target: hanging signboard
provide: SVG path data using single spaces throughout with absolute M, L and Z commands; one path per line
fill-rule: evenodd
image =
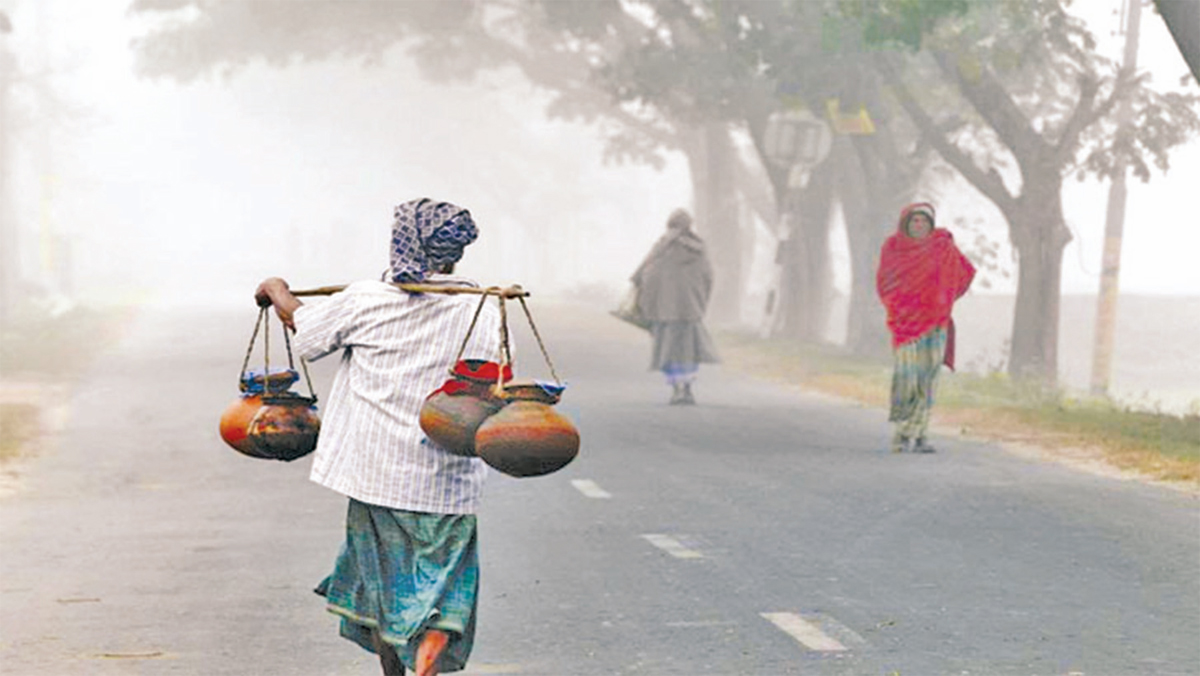
M 843 114 L 839 108 L 839 99 L 827 99 L 826 104 L 828 117 L 835 133 L 845 135 L 869 135 L 875 133 L 875 126 L 865 106 L 860 106 L 858 114 Z

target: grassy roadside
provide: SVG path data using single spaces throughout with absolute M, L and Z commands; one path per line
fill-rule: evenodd
M 1063 457 L 1096 459 L 1115 469 L 1150 479 L 1184 484 L 1200 490 L 1200 415 L 1179 416 L 1130 410 L 1106 401 L 1075 399 L 1056 393 L 1045 393 L 1020 386 L 1001 374 L 944 373 L 939 381 L 937 402 L 933 414 L 933 426 L 1000 442 L 1031 443 Z M 726 365 L 758 376 L 846 398 L 872 407 L 888 406 L 891 374 L 891 360 L 872 360 L 853 357 L 836 348 L 798 344 L 782 340 L 762 340 L 744 334 L 722 333 L 716 336 Z
M 77 307 L 57 316 L 26 316 L 18 318 L 0 331 L 0 466 L 26 453 L 42 431 L 41 409 L 48 396 L 52 396 L 81 375 L 100 353 L 115 343 L 132 317 L 135 309 L 125 306 L 102 309 Z
M 37 435 L 39 431 L 39 411 L 37 405 L 24 402 L 12 403 L 0 402 L 0 465 L 20 456 L 26 447 Z

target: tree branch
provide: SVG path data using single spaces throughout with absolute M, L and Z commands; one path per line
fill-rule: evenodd
M 976 111 L 996 132 L 1004 144 L 1009 147 L 1018 158 L 1042 156 L 1048 145 L 1041 135 L 1034 130 L 1028 119 L 1005 89 L 986 66 L 980 65 L 978 72 L 969 78 L 950 53 L 944 52 L 934 52 L 934 59 L 938 66 L 957 87 L 964 97 Z
M 1107 115 L 1119 99 L 1123 98 L 1125 87 L 1119 83 L 1110 96 L 1096 105 L 1095 100 L 1099 90 L 1099 82 L 1094 76 L 1080 75 L 1080 99 L 1064 127 L 1059 140 L 1054 149 L 1057 162 L 1061 167 L 1067 165 L 1074 156 L 1080 139 L 1084 131 L 1099 119 Z
M 1111 93 L 1098 104 L 1094 104 L 1099 88 L 1099 83 L 1094 77 L 1081 79 L 1081 92 L 1080 101 L 1064 129 L 1062 136 L 1054 149 L 1060 165 L 1066 166 L 1074 156 L 1079 140 L 1086 129 L 1098 120 L 1108 115 L 1118 102 L 1125 98 L 1131 85 L 1136 80 L 1131 76 L 1127 77 L 1123 75 L 1118 80 Z M 1088 85 L 1085 89 L 1085 81 Z
M 563 53 L 553 61 L 555 65 L 547 67 L 547 59 L 542 55 L 532 54 L 510 43 L 486 36 L 494 53 L 514 64 L 535 84 L 557 93 L 559 102 L 569 101 L 578 103 L 580 108 L 594 111 L 597 117 L 606 117 L 626 128 L 669 148 L 679 148 L 679 142 L 671 132 L 644 119 L 639 118 L 623 108 L 613 100 L 587 85 L 586 77 L 589 67 L 582 55 L 575 55 L 575 61 L 568 61 Z M 579 69 L 572 74 L 566 66 L 569 62 Z
M 894 67 L 882 57 L 875 59 L 875 65 L 890 85 L 894 94 L 913 122 L 933 148 L 967 180 L 994 203 L 1003 211 L 1011 207 L 1016 199 L 1007 188 L 998 172 L 993 168 L 983 170 L 961 149 L 947 138 L 909 90 Z

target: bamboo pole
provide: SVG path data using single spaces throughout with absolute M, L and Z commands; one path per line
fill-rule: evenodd
M 531 294 L 518 285 L 513 285 L 506 288 L 496 287 L 489 287 L 485 288 L 451 285 L 422 284 L 410 283 L 389 283 L 395 287 L 412 293 L 439 293 L 452 295 L 460 294 L 490 295 L 505 298 L 516 298 L 529 297 Z M 333 285 L 309 289 L 291 290 L 292 295 L 299 297 L 306 296 L 318 296 L 331 295 L 342 291 L 349 285 Z

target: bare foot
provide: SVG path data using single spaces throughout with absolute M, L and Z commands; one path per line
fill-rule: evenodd
M 416 676 L 438 676 L 437 663 L 438 659 L 445 649 L 449 640 L 448 633 L 438 630 L 430 629 L 425 632 L 417 651 L 415 668 Z

